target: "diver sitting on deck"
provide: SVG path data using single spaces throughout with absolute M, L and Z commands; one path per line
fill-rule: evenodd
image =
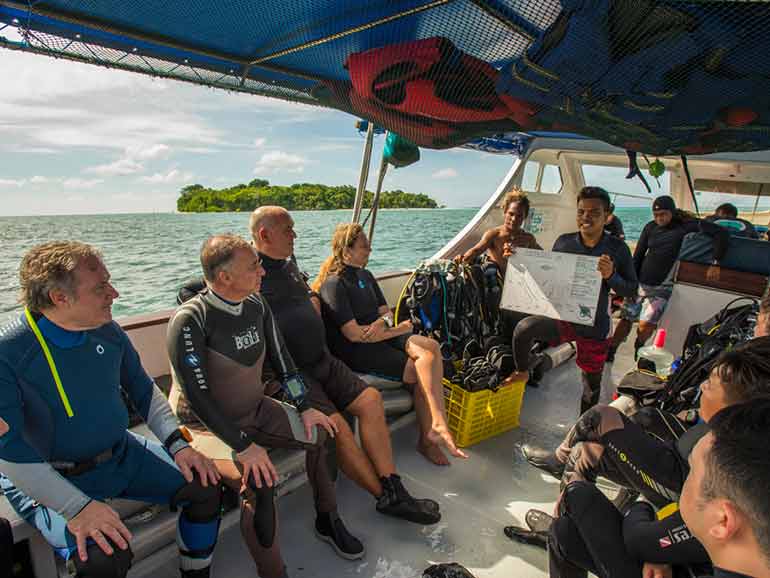
M 265 271 L 261 292 L 271 307 L 288 349 L 308 386 L 314 405 L 330 416 L 337 426 L 336 447 L 341 469 L 348 477 L 376 497 L 377 512 L 422 524 L 433 524 L 440 520 L 439 506 L 434 500 L 413 498 L 403 486 L 394 464 L 390 435 L 385 418 L 383 402 L 380 393 L 357 376 L 341 361 L 332 355 L 326 345 L 326 331 L 321 316 L 319 299 L 311 290 L 293 258 L 295 234 L 291 216 L 284 208 L 266 205 L 254 211 L 249 221 L 253 242 L 260 254 Z M 358 418 L 360 436 L 363 448 L 359 446 L 349 425 L 342 415 L 342 410 Z
M 274 508 L 274 487 L 280 479 L 266 449 L 279 447 L 305 449 L 307 475 L 313 490 L 316 512 L 315 529 L 318 536 L 329 543 L 342 558 L 357 559 L 364 555 L 364 546 L 348 532 L 338 515 L 334 484 L 327 463 L 324 431 L 334 437 L 336 425 L 306 399 L 302 380 L 285 346 L 269 307 L 258 293 L 264 272 L 255 249 L 245 240 L 233 234 L 210 237 L 202 246 L 200 257 L 207 288 L 178 307 L 168 326 L 168 352 L 173 370 L 172 403 L 179 417 L 195 431 L 192 444 L 212 458 L 225 483 L 241 494 L 241 531 L 262 578 L 284 578 L 286 573 L 277 539 L 277 515 Z M 296 406 L 296 410 L 266 396 L 262 373 L 265 356 L 280 372 L 282 388 Z M 206 432 L 205 427 L 224 442 L 226 447 Z M 317 440 L 312 437 L 317 425 Z
M 678 499 L 689 471 L 687 460 L 694 446 L 707 432 L 711 418 L 726 407 L 770 397 L 770 337 L 763 336 L 721 353 L 708 379 L 701 385 L 700 423 L 692 427 L 675 443 L 665 443 L 650 436 L 613 407 L 592 408 L 569 432 L 568 443 L 582 442 L 580 447 L 573 445 L 572 457 L 562 477 L 563 492 L 557 506 L 559 515 L 548 529 L 541 528 L 539 535 L 516 527 L 507 527 L 504 532 L 513 539 L 543 545 L 548 537 L 552 576 L 585 576 L 585 571 L 599 572 L 599 576 L 628 576 L 622 570 L 646 562 L 684 565 L 708 563 L 708 558 L 682 522 L 680 513 L 669 505 Z M 619 484 L 639 490 L 650 501 L 635 503 L 625 519 L 593 483 L 598 475 L 603 475 Z M 546 514 L 529 512 L 527 516 L 547 520 Z
M 95 578 L 124 578 L 134 558 L 130 546 L 132 535 L 106 499 L 123 498 L 181 507 L 177 529 L 182 578 L 207 578 L 220 520 L 219 476 L 211 461 L 190 447 L 163 394 L 144 370 L 137 353 L 125 332 L 112 319 L 111 306 L 117 295 L 99 251 L 84 243 L 61 241 L 35 246 L 24 256 L 19 272 L 25 312 L 0 330 L 0 418 L 9 428 L 0 438 L 0 487 L 17 514 L 37 529 L 60 557 L 70 561 L 76 576 Z M 162 445 L 127 431 L 130 416 L 121 395 L 122 389 Z
M 597 187 L 585 187 L 577 194 L 577 232 L 561 235 L 554 243 L 552 250 L 562 252 L 599 257 L 597 269 L 603 278 L 594 324 L 589 326 L 560 321 L 541 316 L 530 316 L 518 323 L 513 333 L 512 346 L 517 371 L 508 378 L 514 381 L 526 381 L 529 377 L 529 355 L 534 341 L 543 341 L 555 344 L 576 340 L 577 364 L 580 369 L 583 386 L 580 408 L 581 414 L 598 402 L 600 394 L 602 373 L 609 346 L 611 323 L 608 311 L 608 301 L 610 288 L 623 297 L 636 295 L 638 284 L 629 249 L 624 242 L 605 232 L 604 227 L 610 203 L 609 195 L 604 189 Z M 505 252 L 507 256 L 516 249 L 511 249 Z
M 448 465 L 449 461 L 439 448 L 439 443 L 444 443 L 454 457 L 468 457 L 455 444 L 446 424 L 442 381 L 443 375 L 442 356 L 437 342 L 429 337 L 413 334 L 412 321 L 406 320 L 394 326 L 393 318 L 384 296 L 373 274 L 365 268 L 372 249 L 359 223 L 338 224 L 332 239 L 332 254 L 322 265 L 312 288 L 320 293 L 330 350 L 356 371 L 384 376 L 411 386 L 415 385 L 415 407 L 421 434 L 418 449 L 427 459 L 439 465 Z
M 729 235 L 725 229 L 707 219 L 697 219 L 678 209 L 673 198 L 663 194 L 655 199 L 652 206 L 653 220 L 647 223 L 642 231 L 633 254 L 634 268 L 639 281 L 639 294 L 625 298 L 621 314 L 621 319 L 615 329 L 608 357 L 609 362 L 613 362 L 616 351 L 629 335 L 633 322 L 638 321 L 637 335 L 634 345 L 635 352 L 653 335 L 664 312 L 673 289 L 673 272 L 685 235 L 700 231 L 713 237 L 713 265 L 718 265 L 727 251 Z M 714 275 L 714 271 L 709 270 L 709 276 Z
M 491 262 L 496 265 L 500 273 L 504 275 L 507 265 L 506 246 L 536 249 L 542 249 L 533 235 L 526 231 L 521 227 L 529 215 L 530 205 L 528 197 L 516 188 L 505 195 L 502 205 L 504 221 L 502 225 L 486 231 L 479 242 L 459 257 L 462 261 L 471 262 L 484 252 Z
M 704 546 L 714 565 L 714 578 L 770 578 L 770 501 L 766 492 L 770 485 L 770 454 L 767 450 L 767 435 L 770 430 L 770 400 L 764 400 L 730 407 L 719 412 L 710 423 L 709 433 L 700 440 L 689 456 L 690 470 L 682 492 L 680 504 L 682 517 L 690 530 Z

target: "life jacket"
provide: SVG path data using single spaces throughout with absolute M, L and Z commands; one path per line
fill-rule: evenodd
M 404 113 L 455 123 L 487 121 L 506 118 L 509 114 L 508 109 L 498 97 L 495 88 L 498 72 L 489 64 L 460 51 L 446 38 L 434 37 L 421 40 L 386 46 L 352 54 L 346 60 L 345 67 L 348 71 L 355 95 L 378 106 Z

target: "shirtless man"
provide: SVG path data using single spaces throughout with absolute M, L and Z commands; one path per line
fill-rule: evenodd
M 530 207 L 529 200 L 521 191 L 514 189 L 505 196 L 502 206 L 504 215 L 504 221 L 503 225 L 488 230 L 477 244 L 462 255 L 461 259 L 466 262 L 472 262 L 476 257 L 485 252 L 491 261 L 497 265 L 502 274 L 506 270 L 507 258 L 503 255 L 506 244 L 512 247 L 538 249 L 542 250 L 535 237 L 522 229 L 522 225 L 528 216 Z

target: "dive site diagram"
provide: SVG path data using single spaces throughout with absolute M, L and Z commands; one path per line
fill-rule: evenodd
M 515 253 L 509 258 L 506 273 L 500 307 L 509 310 L 587 325 L 593 325 L 595 317 L 602 281 L 601 276 L 597 269 L 599 257 L 530 249 L 517 248 Z

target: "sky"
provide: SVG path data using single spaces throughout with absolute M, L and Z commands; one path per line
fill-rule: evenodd
M 272 185 L 314 181 L 328 185 L 357 185 L 364 139 L 355 128 L 356 118 L 345 113 L 243 94 L 235 94 L 181 82 L 154 79 L 147 76 L 7 50 L 0 51 L 0 215 L 62 214 L 173 211 L 181 187 L 195 183 L 216 189 L 265 177 Z M 481 206 L 508 171 L 514 158 L 458 149 L 442 151 L 422 150 L 419 164 L 388 172 L 383 188 L 427 194 L 448 207 Z M 384 138 L 378 137 L 373 159 L 378 159 Z M 376 183 L 374 160 L 368 188 L 373 189 Z
M 181 187 L 195 183 L 218 189 L 262 177 L 272 184 L 287 185 L 298 182 L 316 182 L 328 185 L 357 185 L 364 138 L 355 128 L 356 117 L 340 112 L 243 94 L 236 94 L 195 85 L 13 51 L 0 50 L 0 216 L 50 214 L 173 212 Z M 514 157 L 459 149 L 440 151 L 422 149 L 420 163 L 388 172 L 383 188 L 427 194 L 448 207 L 478 207 L 486 201 L 510 168 Z M 625 181 L 625 168 L 598 170 L 602 186 L 648 197 L 667 192 L 665 180 L 648 196 L 637 181 Z M 376 168 L 384 138 L 379 136 L 376 141 L 368 189 L 375 188 Z M 649 206 L 650 200 L 617 199 L 617 206 Z M 703 199 L 708 207 L 720 202 L 717 194 Z

